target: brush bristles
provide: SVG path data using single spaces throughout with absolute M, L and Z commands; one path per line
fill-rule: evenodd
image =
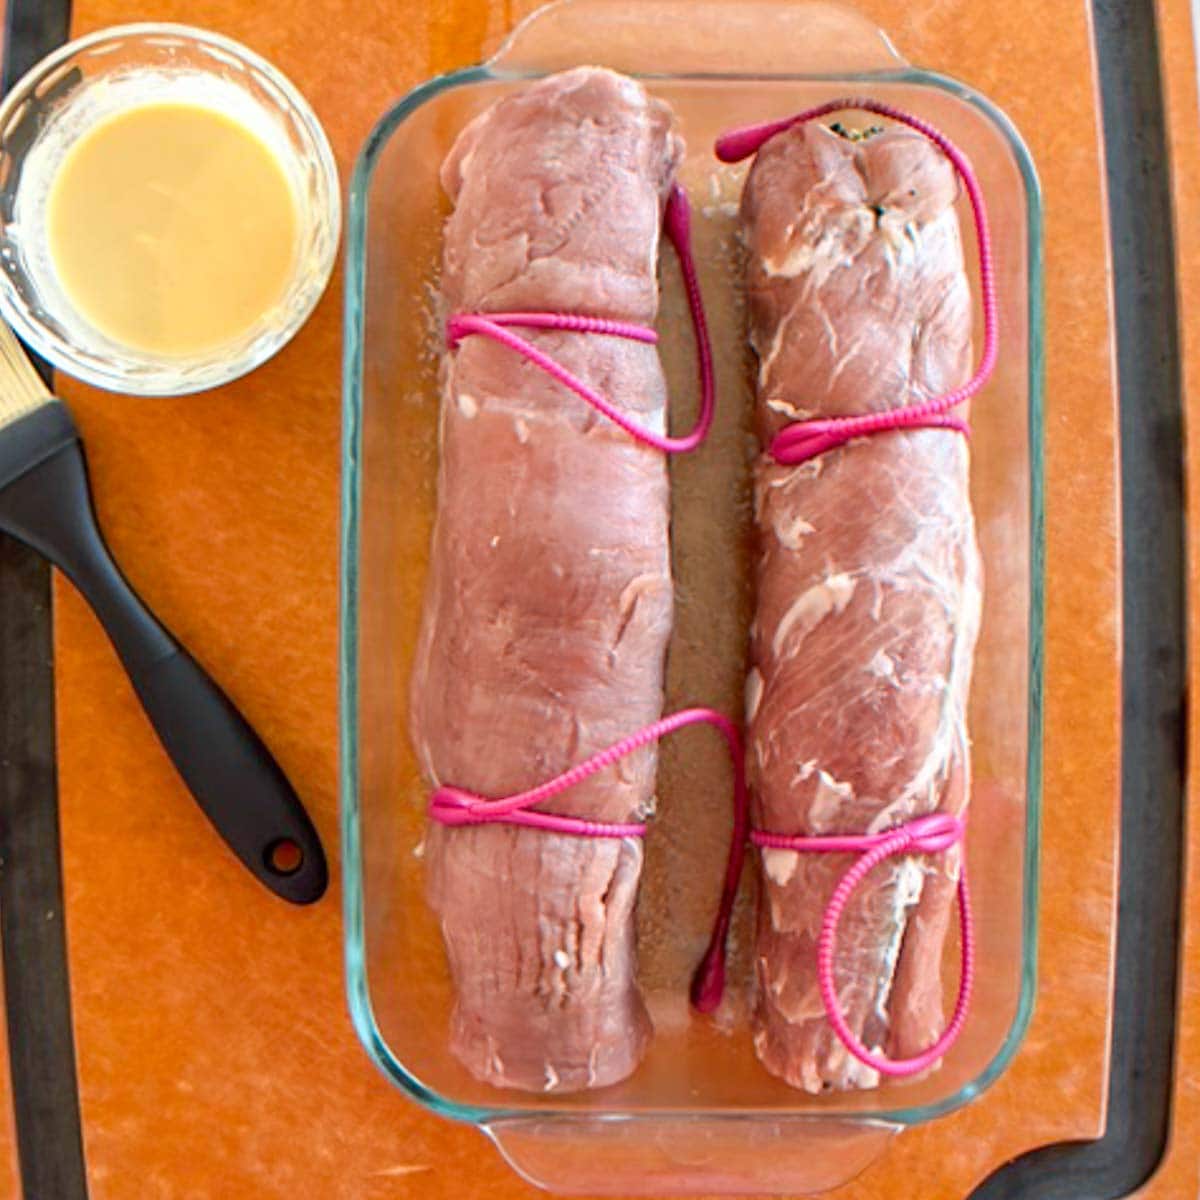
M 0 427 L 6 426 L 41 405 L 54 399 L 12 331 L 5 322 L 0 321 Z

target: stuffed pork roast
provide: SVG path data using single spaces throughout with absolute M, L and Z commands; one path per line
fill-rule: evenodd
M 954 203 L 959 190 L 953 166 L 926 138 L 899 126 L 858 138 L 812 122 L 776 134 L 757 152 L 743 195 L 750 338 L 758 360 L 757 421 L 763 452 L 755 467 L 758 596 L 747 691 L 749 775 L 756 827 L 786 835 L 878 833 L 935 810 L 961 815 L 967 803 L 970 776 L 966 707 L 981 601 L 981 572 L 968 489 L 968 441 L 958 433 L 933 429 L 888 432 L 855 440 L 796 466 L 780 465 L 765 450 L 779 429 L 792 421 L 881 411 L 920 402 L 964 383 L 972 365 L 972 306 Z M 858 889 L 841 923 L 835 967 L 836 990 L 848 1026 L 869 1051 L 895 1059 L 912 1056 L 933 1043 L 942 1029 L 942 954 L 960 870 L 960 847 L 942 855 L 900 855 L 877 868 Z M 878 1074 L 850 1055 L 831 1030 L 818 989 L 816 945 L 823 913 L 853 855 L 764 849 L 756 956 L 759 991 L 754 1046 L 768 1070 L 807 1092 L 875 1086 Z
M 427 781 L 498 798 L 538 785 L 662 714 L 664 659 L 672 624 L 668 476 L 663 454 L 639 443 L 512 349 L 475 335 L 447 354 L 443 363 L 438 507 L 412 690 L 411 731 Z M 431 822 L 426 849 L 428 896 L 439 917 L 456 994 L 451 1049 L 476 1077 L 494 1085 L 545 1091 L 599 1087 L 621 1080 L 637 1067 L 652 1030 L 636 981 L 634 909 L 644 852 L 639 840 L 585 837 L 498 824 L 450 829 Z M 551 76 L 501 100 L 465 127 L 442 167 L 442 182 L 454 208 L 445 226 L 442 289 L 448 314 L 528 310 L 584 314 L 652 325 L 658 308 L 657 260 L 663 209 L 683 151 L 670 111 L 631 79 L 590 67 Z M 647 427 L 665 427 L 667 389 L 655 346 L 591 333 L 521 330 L 523 336 Z M 651 745 L 571 789 L 543 808 L 606 823 L 639 820 L 653 807 L 657 755 Z

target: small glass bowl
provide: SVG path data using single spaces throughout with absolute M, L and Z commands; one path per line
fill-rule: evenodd
M 316 115 L 294 86 L 265 60 L 229 38 L 180 24 L 145 23 L 113 27 L 75 40 L 45 58 L 19 81 L 0 105 L 0 313 L 33 350 L 77 379 L 115 391 L 143 395 L 178 395 L 214 387 L 245 374 L 277 352 L 308 318 L 327 284 L 334 263 L 340 231 L 340 186 L 331 148 Z M 280 300 L 237 339 L 192 355 L 170 356 L 133 348 L 112 340 L 82 317 L 61 289 L 51 263 L 45 224 L 46 197 L 57 167 L 72 144 L 98 120 L 139 103 L 165 100 L 198 103 L 217 108 L 243 123 L 268 144 L 289 176 L 297 202 L 298 244 L 291 278 Z

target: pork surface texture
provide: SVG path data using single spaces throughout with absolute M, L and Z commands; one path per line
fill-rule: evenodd
M 756 415 L 762 453 L 755 466 L 757 604 L 747 689 L 748 769 L 757 827 L 789 835 L 876 833 L 935 810 L 962 814 L 968 802 L 970 773 L 966 710 L 981 601 L 981 571 L 968 488 L 969 442 L 957 433 L 927 429 L 861 438 L 798 466 L 777 465 L 764 451 L 774 433 L 791 421 L 895 409 L 942 393 L 966 381 L 972 362 L 972 305 L 955 208 L 957 181 L 951 164 L 922 136 L 897 126 L 854 141 L 822 125 L 806 123 L 775 136 L 757 153 L 742 197 L 750 336 L 758 364 Z M 957 849 L 941 856 L 899 856 L 878 867 L 861 886 L 842 919 L 835 970 L 837 995 L 850 1028 L 871 1051 L 904 1058 L 928 1047 L 942 1031 L 942 958 L 961 862 Z M 761 855 L 763 885 L 757 924 L 755 1048 L 770 1072 L 809 1092 L 876 1086 L 879 1075 L 846 1052 L 825 1017 L 817 983 L 816 950 L 823 911 L 854 856 L 765 849 Z
M 444 358 L 437 516 L 411 692 L 411 734 L 426 778 L 496 798 L 535 786 L 662 715 L 664 659 L 672 623 L 668 477 L 663 455 L 639 443 L 512 350 L 475 335 Z M 497 824 L 456 829 L 430 824 L 426 852 L 428 897 L 439 917 L 456 995 L 450 1033 L 453 1052 L 481 1081 L 540 1092 L 605 1086 L 628 1076 L 643 1054 L 652 1028 L 637 985 L 634 910 L 644 852 L 639 840 L 580 837 Z M 546 310 L 653 324 L 658 306 L 657 261 L 662 210 L 683 151 L 670 112 L 637 84 L 608 70 L 583 68 L 548 77 L 497 102 L 463 129 L 442 168 L 442 183 L 454 207 L 445 227 L 442 286 L 447 312 Z M 591 333 L 518 331 L 646 426 L 664 429 L 668 392 L 655 346 Z M 644 818 L 653 807 L 657 757 L 648 746 L 541 807 L 608 823 Z

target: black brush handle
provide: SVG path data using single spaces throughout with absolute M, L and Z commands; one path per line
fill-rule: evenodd
M 95 518 L 82 448 L 68 411 L 52 401 L 3 432 L 9 454 L 0 455 L 0 528 L 32 547 L 64 571 L 87 600 L 108 633 L 158 737 L 201 808 L 236 855 L 261 882 L 282 898 L 301 904 L 313 902 L 324 893 L 328 877 L 325 857 L 317 833 L 290 783 L 260 738 L 224 693 L 157 620 L 125 580 L 105 544 Z M 42 456 L 6 484 L 4 463 L 19 442 L 41 448 Z

